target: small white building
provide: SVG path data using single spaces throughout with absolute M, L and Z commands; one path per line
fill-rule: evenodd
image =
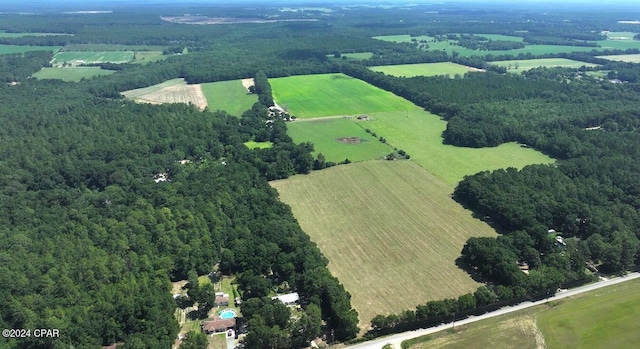
M 286 305 L 293 305 L 297 304 L 300 298 L 298 293 L 294 291 L 294 293 L 285 294 L 272 297 L 272 299 L 276 299 Z

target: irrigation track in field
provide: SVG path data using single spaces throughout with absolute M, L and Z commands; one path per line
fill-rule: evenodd
M 509 306 L 478 316 L 473 316 L 463 320 L 456 321 L 454 325 L 463 325 L 505 314 L 517 311 L 546 303 L 546 302 L 558 300 L 612 285 L 640 278 L 640 273 L 636 272 L 623 276 L 582 286 L 559 293 L 552 297 L 534 302 L 524 302 L 513 306 Z M 400 349 L 403 341 L 445 330 L 453 327 L 454 323 L 448 323 L 435 327 L 403 332 L 347 347 L 350 349 L 379 349 L 390 343 L 394 349 Z

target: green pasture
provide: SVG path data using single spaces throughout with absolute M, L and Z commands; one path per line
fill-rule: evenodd
M 163 55 L 162 51 L 135 51 L 133 63 L 144 64 L 157 61 L 162 60 L 168 57 L 167 55 Z
M 321 152 L 327 161 L 339 162 L 348 158 L 352 162 L 376 159 L 380 159 L 394 150 L 389 145 L 381 143 L 378 138 L 375 138 L 364 130 L 368 121 L 359 121 L 355 118 L 325 118 L 321 119 L 305 121 L 305 120 L 287 123 L 288 133 L 293 139 L 297 143 L 308 141 L 314 144 L 314 156 Z M 345 141 L 346 138 L 356 139 L 360 140 L 350 143 Z M 358 124 L 362 124 L 364 128 L 358 126 Z
M 640 280 L 633 280 L 546 304 L 462 326 L 456 326 L 455 330 L 444 331 L 402 342 L 405 349 L 444 349 L 488 348 L 501 349 L 521 348 L 526 349 L 548 348 L 552 349 L 569 348 L 634 348 L 640 340 L 640 332 L 636 330 L 640 314 Z
M 545 58 L 541 59 L 521 60 L 494 61 L 489 63 L 492 65 L 502 66 L 507 68 L 511 72 L 520 72 L 540 67 L 556 67 L 579 68 L 583 66 L 590 67 L 597 67 L 597 64 L 583 62 L 562 58 Z
M 487 38 L 488 39 L 495 41 L 506 41 L 523 42 L 523 37 L 506 35 L 496 34 L 473 34 L 475 35 Z
M 326 116 L 347 115 L 391 111 L 414 110 L 420 109 L 407 100 L 398 97 L 387 91 L 380 89 L 360 80 L 341 74 L 318 74 L 269 79 L 271 84 L 275 101 L 292 115 L 301 118 L 306 118 Z
M 165 46 L 151 45 L 134 45 L 112 44 L 71 44 L 64 47 L 62 51 L 73 52 L 87 52 L 118 51 L 158 51 L 162 52 L 166 48 Z
M 247 148 L 252 149 L 262 149 L 271 148 L 273 145 L 273 143 L 268 141 L 263 142 L 251 141 L 246 141 L 248 142 L 244 142 L 244 144 Z
M 251 108 L 257 101 L 257 95 L 249 93 L 247 89 L 242 84 L 241 80 L 230 80 L 228 81 L 224 81 L 209 83 L 205 83 L 201 84 L 202 91 L 207 101 L 208 108 L 211 110 L 224 110 L 228 113 L 235 116 L 241 116 L 243 112 Z
M 626 32 L 607 32 L 606 35 L 609 40 L 633 40 L 635 35 L 638 33 L 634 32 L 624 31 Z
M 375 66 L 370 68 L 371 70 L 394 76 L 401 77 L 427 76 L 448 75 L 452 77 L 457 74 L 462 75 L 470 71 L 474 71 L 474 69 L 458 64 L 450 62 L 442 62 L 440 63 L 405 64 L 401 65 Z
M 105 62 L 118 63 L 127 63 L 134 60 L 134 51 L 98 51 L 94 52 L 86 51 L 81 51 L 71 52 L 65 51 L 63 52 L 58 52 L 53 59 L 52 64 L 59 65 L 64 63 L 79 64 L 101 63 Z
M 626 54 L 622 55 L 613 55 L 601 56 L 597 56 L 597 58 L 601 58 L 610 60 L 615 61 L 619 61 L 631 63 L 640 63 L 640 54 Z
M 452 188 L 466 175 L 474 174 L 480 171 L 511 167 L 521 168 L 529 164 L 546 163 L 554 163 L 553 159 L 541 153 L 530 148 L 524 148 L 515 143 L 509 143 L 489 148 L 466 148 L 443 144 L 442 133 L 446 127 L 446 122 L 436 115 L 420 110 L 413 111 L 378 113 L 371 115 L 371 120 L 364 124 L 358 124 L 372 130 L 379 136 L 385 137 L 389 145 L 402 149 L 410 155 L 412 160 L 445 182 Z
M 98 67 L 66 67 L 62 68 L 52 67 L 45 67 L 31 76 L 40 79 L 58 79 L 71 82 L 77 82 L 85 78 L 90 78 L 95 76 L 108 75 L 115 73 L 115 71 L 102 69 Z
M 560 301 L 553 307 L 542 311 L 538 317 L 538 322 L 549 348 L 581 348 L 585 349 L 608 348 L 634 348 L 640 341 L 640 331 L 638 331 L 638 323 L 640 319 L 640 280 L 634 280 L 626 283 L 613 286 L 591 292 L 586 296 L 571 301 Z
M 291 206 L 294 215 L 302 227 L 329 260 L 329 269 L 340 281 L 351 295 L 352 304 L 359 314 L 360 326 L 365 329 L 376 314 L 398 313 L 429 301 L 455 297 L 475 290 L 479 285 L 465 272 L 456 266 L 455 261 L 468 238 L 472 236 L 496 236 L 495 231 L 482 221 L 473 218 L 470 212 L 451 199 L 451 187 L 413 162 L 405 160 L 386 161 L 378 160 L 341 165 L 272 182 L 272 186 L 278 190 L 281 200 Z
M 0 45 L 0 55 L 5 54 L 9 54 L 22 53 L 32 51 L 50 51 L 54 52 L 61 48 L 57 46 L 33 46 L 11 45 Z
M 608 49 L 616 49 L 625 50 L 631 48 L 636 48 L 640 49 L 640 41 L 634 40 L 607 40 L 595 41 L 600 47 L 567 46 L 559 45 L 526 45 L 521 49 L 494 51 L 481 51 L 468 49 L 457 45 L 455 40 L 451 40 L 436 42 L 432 42 L 433 38 L 428 36 L 421 36 L 413 37 L 406 35 L 388 35 L 386 36 L 378 36 L 373 38 L 385 41 L 398 42 L 411 42 L 412 37 L 419 40 L 426 39 L 429 46 L 428 50 L 446 51 L 449 55 L 454 51 L 458 52 L 461 56 L 485 56 L 489 54 L 494 55 L 512 55 L 527 54 L 538 55 L 558 53 L 580 52 L 601 51 Z M 506 40 L 509 38 L 513 41 L 519 41 L 523 38 L 506 36 L 506 37 L 488 34 L 477 34 L 479 35 L 496 40 Z

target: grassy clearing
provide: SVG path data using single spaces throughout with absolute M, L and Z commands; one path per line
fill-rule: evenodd
M 200 85 L 187 85 L 184 79 L 172 79 L 159 84 L 143 88 L 121 92 L 126 97 L 140 103 L 162 104 L 163 103 L 178 103 L 193 104 L 203 110 L 207 106 L 207 102 L 201 89 Z
M 3 30 L 0 30 L 0 38 L 13 38 L 29 36 L 71 36 L 74 34 L 58 33 L 36 33 L 32 32 L 18 33 L 9 33 Z
M 52 63 L 54 65 L 59 65 L 66 63 L 74 65 L 79 64 L 112 62 L 110 63 L 127 63 L 134 60 L 134 51 L 98 51 L 94 52 L 84 51 L 71 52 L 65 51 L 63 52 L 58 52 L 54 57 Z
M 632 281 L 622 284 L 616 285 L 592 292 L 587 295 L 571 301 L 563 301 L 553 308 L 546 309 L 539 314 L 538 321 L 549 348 L 629 348 L 636 347 L 640 341 L 640 333 L 637 329 L 637 325 L 640 318 L 640 281 Z
M 96 76 L 109 75 L 115 73 L 115 71 L 102 69 L 98 67 L 69 67 L 61 68 L 45 67 L 31 76 L 40 79 L 60 79 L 64 81 L 77 82 L 85 78 L 90 78 Z
M 582 66 L 591 67 L 596 67 L 599 65 L 595 64 L 578 61 L 562 58 L 545 58 L 543 59 L 519 60 L 495 61 L 489 64 L 494 65 L 505 67 L 512 72 L 520 72 L 540 67 L 556 67 L 579 68 Z
M 368 326 L 370 320 L 377 314 L 397 313 L 428 301 L 453 297 L 475 290 L 479 285 L 453 263 L 470 236 L 495 236 L 495 232 L 482 221 L 472 218 L 472 214 L 452 200 L 450 186 L 433 176 L 411 161 L 367 161 L 348 165 L 343 165 L 270 183 L 278 190 L 282 200 L 291 206 L 294 214 L 301 226 L 329 259 L 329 268 L 351 294 L 353 305 L 360 315 L 361 326 Z
M 636 331 L 640 308 L 640 279 L 575 296 L 560 301 L 534 307 L 459 327 L 454 332 L 449 330 L 403 342 L 403 348 L 418 349 L 434 349 L 445 348 L 449 349 L 484 348 L 506 349 L 519 348 L 633 348 L 640 339 L 640 332 Z
M 346 115 L 389 111 L 408 110 L 415 110 L 419 108 L 410 102 L 360 80 L 341 74 L 321 74 L 317 75 L 308 75 L 269 79 L 273 90 L 273 95 L 276 102 L 298 118 L 305 118 L 325 116 Z
M 372 114 L 372 118 L 365 126 L 378 134 L 377 135 L 385 137 L 390 145 L 404 150 L 411 155 L 411 159 L 448 184 L 453 188 L 464 176 L 474 174 L 480 171 L 511 167 L 521 168 L 528 164 L 543 163 L 552 163 L 553 159 L 539 152 L 529 148 L 523 148 L 514 143 L 503 144 L 497 147 L 489 148 L 465 148 L 442 144 L 442 133 L 446 127 L 446 122 L 436 115 L 420 110 L 407 112 L 396 112 Z
M 252 149 L 257 149 L 255 148 L 262 149 L 271 148 L 273 145 L 273 143 L 268 141 L 264 142 L 248 141 L 249 142 L 244 142 L 244 144 L 247 148 Z
M 162 51 L 136 51 L 135 54 L 133 63 L 142 64 L 144 64 L 159 61 L 164 59 L 168 57 L 167 55 L 163 55 Z
M 597 56 L 597 58 L 601 58 L 615 61 L 619 61 L 631 63 L 640 63 L 640 54 L 625 54 L 623 55 L 615 55 L 601 56 Z
M 495 34 L 475 34 L 475 35 L 487 38 L 487 39 L 495 41 L 508 41 L 519 42 L 523 42 L 523 37 Z
M 231 80 L 229 81 L 225 81 L 201 84 L 201 88 L 207 102 L 208 108 L 211 110 L 226 110 L 230 115 L 241 116 L 243 112 L 251 108 L 254 103 L 258 100 L 256 94 L 250 94 L 242 84 L 241 80 Z
M 609 40 L 633 40 L 636 33 L 634 32 L 630 32 L 626 31 L 628 32 L 607 32 L 606 35 Z
M 324 155 L 327 161 L 340 162 L 347 158 L 351 161 L 361 161 L 375 159 L 379 159 L 393 151 L 393 148 L 386 144 L 381 143 L 378 139 L 365 132 L 364 128 L 359 127 L 356 123 L 366 125 L 367 121 L 356 121 L 352 119 L 345 118 L 319 119 L 321 120 L 300 121 L 287 124 L 288 129 L 288 133 L 293 139 L 297 143 L 308 141 L 314 143 L 314 155 L 321 153 Z
M 134 52 L 143 51 L 158 51 L 162 52 L 166 48 L 165 46 L 147 45 L 133 45 L 111 44 L 72 44 L 64 47 L 62 51 L 75 52 L 82 51 L 82 52 L 105 51 L 136 51 Z
M 61 48 L 57 46 L 32 46 L 10 45 L 0 45 L 0 55 L 5 54 L 9 54 L 22 53 L 32 51 L 52 51 L 52 52 L 56 51 Z
M 433 63 L 411 64 L 398 65 L 376 66 L 370 68 L 371 70 L 384 73 L 384 74 L 402 77 L 427 76 L 448 75 L 452 77 L 457 74 L 462 75 L 470 71 L 476 71 L 476 69 L 471 68 L 451 62 L 444 62 L 440 63 Z
M 227 349 L 226 338 L 226 334 L 224 331 L 223 333 L 211 335 L 207 336 L 208 342 L 208 349 Z

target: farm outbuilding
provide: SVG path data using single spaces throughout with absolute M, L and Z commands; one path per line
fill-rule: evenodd
M 272 299 L 276 299 L 282 302 L 283 304 L 288 305 L 293 305 L 297 304 L 300 298 L 298 293 L 296 291 L 295 293 L 291 293 L 282 295 L 277 295 L 279 296 L 272 297 Z

